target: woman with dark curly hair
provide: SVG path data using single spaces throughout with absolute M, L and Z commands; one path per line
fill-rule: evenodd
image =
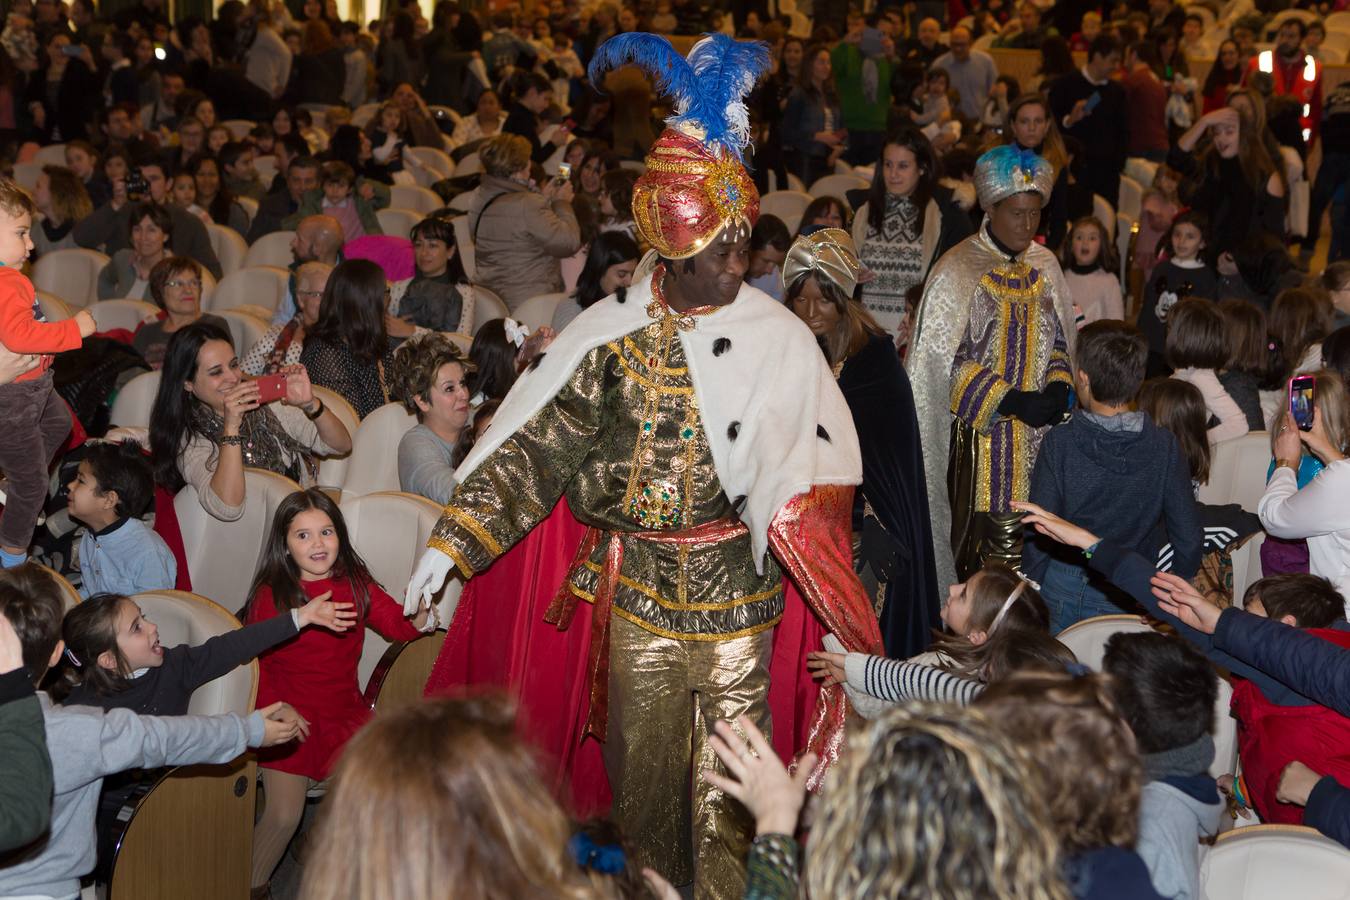
M 398 449 L 398 464 L 401 490 L 424 496 L 438 504 L 446 505 L 456 485 L 453 458 L 469 418 L 469 375 L 476 369 L 452 341 L 436 332 L 405 342 L 395 353 L 390 392 L 419 422 L 402 437 Z

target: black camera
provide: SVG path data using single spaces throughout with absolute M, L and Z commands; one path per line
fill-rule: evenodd
M 131 169 L 126 176 L 125 183 L 126 193 L 129 200 L 138 201 L 149 195 L 149 184 L 139 169 Z

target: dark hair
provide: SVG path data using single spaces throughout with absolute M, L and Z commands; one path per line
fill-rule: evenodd
M 474 390 L 488 398 L 499 400 L 503 399 L 517 378 L 516 363 L 517 348 L 506 337 L 504 319 L 493 319 L 483 324 L 475 335 L 468 354 L 477 369 L 473 382 Z
M 454 225 L 449 219 L 435 216 L 429 216 L 416 223 L 410 231 L 410 240 L 415 243 L 418 239 L 437 240 L 446 244 L 447 249 L 455 251 L 447 261 L 446 274 L 452 284 L 463 284 L 468 282 L 462 259 L 457 247 Z
M 1350 260 L 1339 260 L 1328 265 L 1319 278 L 1321 286 L 1329 292 L 1350 287 Z
M 804 229 L 811 226 L 813 219 L 826 214 L 831 207 L 838 208 L 842 224 L 840 227 L 847 231 L 850 227 L 851 213 L 847 205 L 841 198 L 826 195 L 814 198 L 803 212 L 799 226 L 797 236 L 801 235 Z
M 355 168 L 347 163 L 335 159 L 321 164 L 319 179 L 321 187 L 330 184 L 345 184 L 350 187 L 354 186 L 356 178 Z
M 1280 292 L 1275 299 L 1268 320 L 1270 331 L 1279 344 L 1287 372 L 1293 373 L 1310 346 L 1322 340 L 1330 330 L 1333 312 L 1329 297 L 1312 289 L 1294 288 Z
M 1133 398 L 1143 380 L 1146 368 L 1148 351 L 1147 341 L 1135 327 L 1120 321 L 1105 320 L 1089 323 L 1078 332 L 1076 348 L 1077 365 L 1088 377 L 1093 398 L 1102 403 L 1114 406 L 1126 403 Z
M 640 259 L 641 252 L 635 241 L 625 231 L 611 231 L 600 233 L 590 244 L 585 264 L 577 279 L 575 297 L 579 306 L 585 309 L 607 296 L 600 284 L 609 267 Z M 615 293 L 620 303 L 626 299 L 626 288 L 620 286 Z
M 581 172 L 591 160 L 598 158 L 600 160 L 601 176 L 610 171 L 620 168 L 621 160 L 603 141 L 591 141 L 581 162 L 573 171 L 572 178 L 574 188 L 579 190 L 581 186 L 580 180 Z
M 1097 229 L 1099 237 L 1099 251 L 1095 263 L 1100 269 L 1117 276 L 1120 266 L 1116 248 L 1104 224 L 1094 215 L 1087 215 L 1074 220 L 1066 231 L 1060 251 L 1060 261 L 1063 268 L 1067 269 L 1077 262 L 1073 252 L 1073 238 L 1075 231 L 1081 227 L 1092 227 Z
M 1217 370 L 1224 367 L 1230 356 L 1224 318 L 1213 300 L 1192 297 L 1178 301 L 1167 314 L 1165 345 L 1165 357 L 1168 365 L 1175 369 L 1192 368 Z
M 357 361 L 372 367 L 386 352 L 388 345 L 385 317 L 387 282 L 383 269 L 371 260 L 353 259 L 341 262 L 333 269 L 321 300 L 317 322 L 308 331 L 306 338 L 323 340 L 334 346 L 346 346 Z
M 1283 29 L 1288 26 L 1295 26 L 1299 33 L 1300 41 L 1307 35 L 1307 25 L 1302 19 L 1295 17 L 1291 17 L 1280 22 L 1276 32 Z
M 52 695 L 61 702 L 76 686 L 87 685 L 99 696 L 109 696 L 126 689 L 130 667 L 117 642 L 117 617 L 122 604 L 130 601 L 125 595 L 111 593 L 99 593 L 84 600 L 66 613 L 60 630 L 67 651 L 74 660 L 63 666 L 62 677 Z M 115 669 L 104 668 L 97 661 L 104 652 L 111 652 L 116 662 Z
M 22 659 L 35 687 L 40 683 L 47 670 L 50 658 L 60 640 L 63 609 L 62 592 L 51 572 L 38 564 L 29 562 L 16 567 L 0 569 L 0 612 L 14 629 L 22 648 Z
M 117 493 L 116 514 L 120 517 L 139 517 L 146 511 L 153 496 L 154 483 L 150 466 L 139 443 L 129 439 L 117 443 L 93 442 L 85 444 L 85 461 L 95 482 L 92 489 L 101 496 L 112 490 Z
M 1258 306 L 1244 299 L 1230 298 L 1220 301 L 1218 308 L 1224 323 L 1224 341 L 1228 349 L 1228 357 L 1223 367 L 1233 371 L 1249 373 L 1264 381 L 1267 372 L 1269 355 L 1265 312 Z
M 1127 49 L 1133 53 L 1138 61 L 1147 65 L 1155 74 L 1159 73 L 1162 67 L 1162 62 L 1158 44 L 1149 38 L 1133 42 Z
M 467 378 L 473 373 L 473 366 L 456 344 L 442 333 L 432 332 L 404 341 L 395 352 L 390 378 L 390 395 L 421 421 L 423 414 L 416 401 L 430 402 L 430 393 L 434 388 L 438 372 L 442 366 L 453 363 L 461 366 Z
M 223 145 L 217 153 L 217 159 L 221 168 L 235 165 L 246 152 L 253 152 L 253 147 L 247 143 L 232 140 Z
M 457 467 L 463 463 L 476 442 L 482 436 L 477 427 L 480 420 L 488 419 L 494 415 L 500 406 L 501 401 L 497 399 L 487 399 L 474 411 L 472 419 L 461 433 L 460 438 L 452 454 L 452 465 Z
M 939 169 L 936 155 L 927 136 L 913 126 L 904 126 L 887 135 L 875 167 L 872 182 L 867 195 L 869 229 L 879 233 L 884 227 L 887 192 L 884 175 L 885 153 L 887 147 L 896 146 L 906 149 L 913 155 L 919 170 L 919 177 L 910 199 L 918 212 L 915 228 L 918 233 L 922 233 L 926 208 L 939 175 Z
M 812 73 L 814 61 L 821 53 L 830 54 L 830 48 L 824 43 L 814 43 L 804 49 L 797 79 L 797 89 L 809 100 L 822 105 L 838 105 L 838 94 L 833 74 L 827 79 L 819 91 L 814 84 Z M 818 39 L 819 35 L 812 35 Z
M 278 611 L 296 609 L 309 601 L 301 585 L 300 572 L 289 550 L 287 539 L 290 526 L 297 515 L 308 510 L 318 510 L 330 518 L 339 543 L 332 575 L 349 580 L 359 611 L 365 612 L 369 599 L 369 587 L 374 581 L 366 566 L 350 543 L 345 522 L 338 506 L 328 495 L 317 487 L 291 493 L 278 505 L 263 545 L 260 567 L 249 590 L 249 599 L 240 617 L 247 619 L 262 587 L 270 588 L 273 605 Z
M 553 88 L 552 82 L 542 73 L 525 69 L 518 69 L 510 79 L 507 85 L 510 103 L 518 103 L 522 101 L 526 94 L 533 90 L 538 93 L 545 93 L 552 92 Z
M 318 160 L 312 157 L 310 147 L 303 137 L 294 130 L 283 135 L 277 136 L 274 142 L 274 150 L 276 145 L 284 145 L 288 152 L 294 157 L 302 157 L 309 160 L 308 165 L 318 168 L 320 164 Z
M 209 164 L 217 169 L 218 190 L 205 209 L 216 224 L 227 225 L 231 211 L 236 199 L 225 183 L 223 170 L 219 161 L 208 152 L 204 151 L 195 155 L 185 163 L 184 169 L 196 179 L 204 165 Z
M 1149 415 L 1155 425 L 1172 433 L 1189 467 L 1191 479 L 1202 484 L 1207 482 L 1210 470 L 1211 450 L 1207 435 L 1208 412 L 1203 397 L 1198 388 L 1188 382 L 1173 378 L 1153 378 L 1144 382 L 1139 391 L 1138 407 Z
M 200 319 L 172 333 L 167 344 L 161 378 L 150 418 L 150 442 L 156 482 L 172 492 L 178 491 L 186 484 L 178 465 L 178 456 L 193 437 L 200 437 L 215 443 L 219 435 L 202 431 L 197 418 L 192 415 L 192 404 L 199 401 L 185 389 L 185 383 L 196 378 L 200 349 L 209 341 L 222 341 L 233 347 L 231 335 L 227 329 L 207 319 Z
M 1165 249 L 1169 257 L 1175 257 L 1175 251 L 1172 244 L 1172 236 L 1179 225 L 1192 225 L 1200 232 L 1202 239 L 1206 244 L 1206 248 L 1201 248 L 1201 255 L 1207 247 L 1209 235 L 1209 221 L 1207 216 L 1201 211 L 1194 209 L 1187 209 L 1179 213 L 1173 220 L 1166 233 L 1160 241 L 1160 246 Z
M 1087 55 L 1088 60 L 1098 56 L 1102 57 L 1121 52 L 1121 45 L 1118 39 L 1104 30 L 1093 39 L 1089 45 Z
M 1350 385 L 1350 326 L 1342 326 L 1331 333 L 1322 341 L 1322 356 L 1323 364 L 1326 368 L 1336 371 L 1346 383 Z
M 1206 77 L 1202 90 L 1203 94 L 1207 96 L 1214 93 L 1220 86 L 1239 84 L 1244 68 L 1239 48 L 1235 41 L 1230 38 L 1220 42 L 1215 54 L 1215 61 Z M 1238 54 L 1238 61 L 1233 69 L 1225 69 L 1220 62 L 1224 44 L 1233 44 L 1235 50 Z
M 350 124 L 344 124 L 335 129 L 330 139 L 328 154 L 330 161 L 328 165 L 335 163 L 343 163 L 350 167 L 353 173 L 358 173 L 364 168 L 360 156 L 362 134 L 359 128 Z
M 1214 713 L 1218 690 L 1218 676 L 1209 661 L 1185 640 L 1155 632 L 1113 634 L 1106 643 L 1102 671 L 1111 676 L 1111 691 L 1143 754 L 1154 754 L 1186 747 L 1214 730 Z
M 625 167 L 604 172 L 601 177 L 601 193 L 609 198 L 620 220 L 632 218 L 632 207 L 634 186 L 638 178 L 638 173 Z
M 164 233 L 167 245 L 171 239 L 173 230 L 171 214 L 166 206 L 149 201 L 145 201 L 136 204 L 131 208 L 128 220 L 128 238 L 130 238 L 132 229 L 143 220 L 147 218 Z
M 1041 62 L 1036 74 L 1044 77 L 1042 83 L 1048 87 L 1052 79 L 1076 71 L 1077 67 L 1074 62 L 1068 43 L 1062 36 L 1052 34 L 1045 37 L 1040 46 Z M 1009 100 L 1016 98 L 1014 94 Z
M 1278 620 L 1286 616 L 1292 616 L 1298 628 L 1326 628 L 1345 620 L 1344 599 L 1331 582 L 1322 577 L 1306 573 L 1294 573 L 1265 577 L 1253 582 L 1247 589 L 1243 598 L 1243 607 L 1258 599 L 1271 620 Z
M 183 256 L 169 256 L 157 263 L 151 270 L 148 281 L 148 287 L 152 300 L 161 310 L 165 309 L 164 294 L 166 283 L 175 275 L 181 272 L 189 272 L 200 281 L 202 277 L 202 268 L 198 262 L 191 258 Z
M 771 214 L 761 214 L 752 231 L 749 244 L 749 251 L 761 251 L 769 247 L 785 253 L 791 247 L 792 237 L 785 223 L 779 218 Z

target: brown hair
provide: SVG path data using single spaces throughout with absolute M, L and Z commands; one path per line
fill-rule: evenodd
M 15 218 L 25 214 L 31 216 L 36 213 L 36 207 L 30 194 L 16 183 L 7 179 L 0 178 L 0 211 Z
M 505 900 L 532 898 L 588 898 L 606 895 L 566 857 L 569 823 L 539 776 L 532 753 L 516 734 L 514 710 L 505 700 L 490 695 L 462 699 L 438 698 L 381 714 L 356 735 L 343 752 L 324 806 L 300 894 L 302 900 L 327 900 L 336 896 L 356 900 L 431 900 L 448 895 Z
M 1238 150 L 1237 158 L 1245 180 L 1258 195 L 1264 193 L 1269 178 L 1273 173 L 1284 187 L 1284 197 L 1280 199 L 1287 206 L 1289 193 L 1286 175 L 1282 162 L 1273 159 L 1263 139 L 1267 126 L 1265 98 L 1253 88 L 1238 88 L 1229 92 L 1225 104 L 1231 107 L 1234 97 L 1243 96 L 1250 102 L 1251 113 L 1242 107 L 1235 107 L 1239 115 Z M 1212 155 L 1212 164 L 1217 167 L 1217 150 L 1212 154 L 1207 150 L 1205 156 L 1207 160 Z
M 1219 310 L 1224 320 L 1224 338 L 1230 352 L 1225 367 L 1230 370 L 1252 374 L 1263 380 L 1266 375 L 1269 358 L 1269 337 L 1267 333 L 1266 316 L 1263 309 L 1250 301 L 1234 298 L 1220 300 Z
M 1269 330 L 1278 342 L 1288 373 L 1292 374 L 1311 345 L 1321 340 L 1329 333 L 1333 315 L 1332 307 L 1328 297 L 1312 289 L 1292 288 L 1280 292 L 1276 297 L 1269 316 Z
M 1172 378 L 1154 378 L 1143 382 L 1138 397 L 1138 407 L 1148 415 L 1157 426 L 1171 432 L 1176 439 L 1183 456 L 1188 462 L 1191 478 L 1198 483 L 1207 483 L 1209 474 L 1211 455 L 1207 434 L 1208 411 L 1200 390 L 1188 382 Z
M 1223 317 L 1212 300 L 1200 298 L 1187 298 L 1175 304 L 1167 314 L 1165 346 L 1165 357 L 1168 365 L 1175 369 L 1191 368 L 1219 370 L 1228 362 L 1229 353 Z
M 52 217 L 60 224 L 77 222 L 89 216 L 93 210 L 92 202 L 85 186 L 78 176 L 68 167 L 54 165 L 45 165 L 41 171 L 48 177 Z
M 1340 260 L 1327 266 L 1320 277 L 1321 286 L 1328 291 L 1342 290 L 1350 286 L 1350 261 Z
M 495 177 L 508 178 L 520 171 L 529 164 L 531 152 L 529 142 L 519 135 L 499 133 L 486 140 L 480 148 L 479 157 L 486 173 Z
M 787 286 L 784 295 L 784 302 L 790 310 L 803 290 L 808 279 L 813 279 L 825 300 L 834 305 L 841 315 L 833 332 L 820 338 L 820 344 L 828 362 L 834 365 L 846 359 L 855 337 L 861 332 L 870 335 L 880 335 L 886 333 L 861 303 L 852 301 L 840 288 L 808 271 L 804 273 Z
M 1020 110 L 1027 105 L 1038 105 L 1042 107 L 1048 123 L 1041 150 L 1041 156 L 1052 165 L 1056 178 L 1068 163 L 1068 153 L 1061 136 L 1047 97 L 1040 93 L 1021 94 L 1010 105 L 1005 119 L 1009 125 L 1006 131 L 1006 143 L 1013 143 L 1015 139 L 1012 133 L 1011 124 Z
M 390 395 L 400 401 L 407 411 L 422 419 L 423 414 L 416 401 L 429 402 L 429 393 L 433 389 L 438 371 L 444 365 L 452 363 L 460 365 L 467 374 L 476 371 L 476 367 L 450 339 L 439 333 L 433 332 L 420 338 L 403 342 L 395 351 L 393 368 L 391 374 Z
M 1324 368 L 1307 373 L 1315 378 L 1314 405 L 1319 415 L 1323 429 L 1328 439 L 1336 449 L 1343 453 L 1350 449 L 1350 402 L 1344 382 L 1335 370 Z M 1272 428 L 1272 446 L 1273 436 L 1277 430 Z
M 183 256 L 171 256 L 162 260 L 153 267 L 150 273 L 148 283 L 151 299 L 160 309 L 164 309 L 164 291 L 167 282 L 176 275 L 187 272 L 199 281 L 202 279 L 202 267 L 194 259 Z M 198 298 L 199 304 L 201 299 L 199 290 Z
M 307 55 L 322 53 L 332 48 L 334 43 L 331 31 L 325 22 L 320 19 L 314 19 L 306 22 L 302 28 L 301 37 L 301 53 Z
M 320 185 L 341 184 L 353 186 L 356 180 L 356 174 L 352 166 L 342 161 L 332 160 L 322 164 L 320 171 Z
M 1060 249 L 1060 262 L 1062 267 L 1067 269 L 1076 262 L 1072 246 L 1074 232 L 1081 227 L 1091 227 L 1097 229 L 1100 241 L 1100 248 L 1096 263 L 1103 270 L 1114 275 L 1120 271 L 1120 264 L 1117 249 L 1104 224 L 1094 215 L 1080 217 L 1073 221 L 1067 230 Z
M 121 594 L 103 593 L 85 599 L 66 614 L 62 626 L 62 636 L 65 641 L 69 664 L 65 666 L 58 699 L 63 699 L 75 686 L 87 684 L 99 695 L 108 696 L 125 689 L 131 669 L 117 642 L 117 618 L 123 603 L 134 602 Z M 97 661 L 104 652 L 111 652 L 117 664 L 116 669 L 106 669 Z
M 22 646 L 22 658 L 35 686 L 41 682 L 48 668 L 48 663 L 61 637 L 63 610 L 62 592 L 51 572 L 38 564 L 29 562 L 16 567 L 0 569 L 0 612 L 11 624 Z
M 1109 677 L 1098 674 L 1075 675 L 1042 673 L 1016 675 L 991 685 L 974 703 L 1013 741 L 1025 750 L 1033 763 L 1030 773 L 1049 809 L 1051 822 L 1062 848 L 1071 855 L 1102 847 L 1131 847 L 1136 839 L 1143 772 L 1134 737 L 1111 695 Z

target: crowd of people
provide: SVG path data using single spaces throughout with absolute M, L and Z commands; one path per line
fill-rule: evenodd
M 90 0 L 16 0 L 0 34 L 0 170 L 5 174 L 0 191 L 0 897 L 70 900 L 106 882 L 143 770 L 258 756 L 261 791 L 249 877 L 254 897 L 579 897 L 835 897 L 1200 898 L 1203 854 L 1235 820 L 1308 825 L 1350 848 L 1350 512 L 1339 491 L 1350 488 L 1350 80 L 1341 85 L 1329 4 L 1116 2 L 817 3 L 813 14 L 774 15 L 755 2 L 556 0 L 486 9 L 395 0 L 374 22 L 344 21 L 336 1 L 227 0 L 209 21 L 142 0 L 104 17 Z M 195 646 L 163 647 L 136 594 L 193 587 L 174 497 L 241 528 L 252 468 L 288 477 L 298 489 L 280 501 L 231 605 L 243 627 Z M 351 453 L 358 423 L 392 406 L 413 424 L 383 448 L 403 489 L 445 510 L 406 584 L 378 583 L 318 466 Z M 206 299 L 224 273 L 208 225 L 253 243 L 290 235 L 285 295 L 246 347 Z M 395 642 L 448 632 L 421 704 L 374 715 L 357 680 L 366 627 Z M 93 307 L 58 319 L 29 279 L 29 263 L 76 247 L 106 253 Z M 1201 501 L 1220 454 L 1254 438 L 1270 445 L 1259 504 Z M 253 658 L 259 661 L 256 712 L 187 716 L 194 690 Z M 1058 637 L 1080 621 L 1120 612 L 1160 627 L 1112 636 L 1091 670 Z M 403 237 L 380 225 L 398 186 L 418 184 L 441 198 Z M 145 427 L 109 426 L 117 394 L 146 371 L 160 379 Z M 97 302 L 146 300 L 158 311 L 133 330 L 99 328 Z M 1234 597 L 1234 553 L 1256 540 L 1263 576 Z M 449 622 L 429 600 L 453 576 L 466 583 Z M 1237 767 L 1217 754 L 1221 716 L 1237 720 Z M 761 210 L 794 189 L 812 193 L 798 217 Z M 416 147 L 468 164 L 441 172 Z M 29 165 L 58 146 L 62 164 Z M 832 174 L 855 187 L 816 190 Z

